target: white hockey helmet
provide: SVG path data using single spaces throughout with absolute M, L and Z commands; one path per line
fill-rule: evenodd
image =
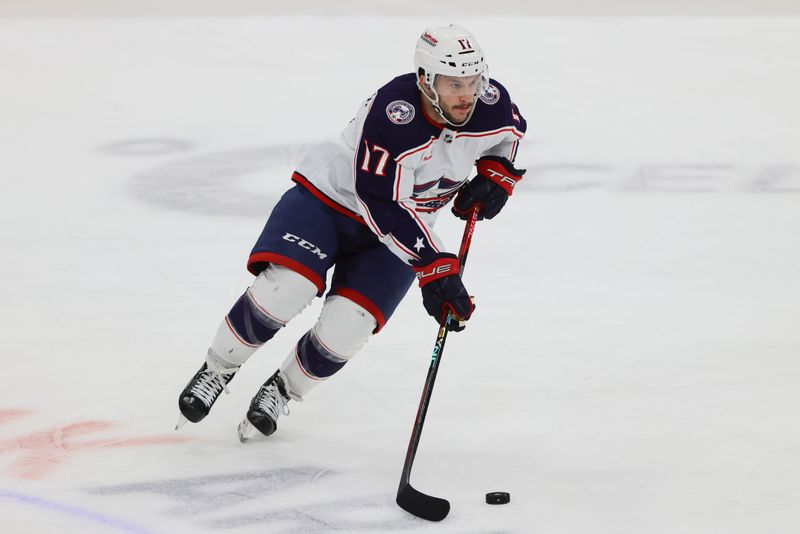
M 417 43 L 414 59 L 417 74 L 422 74 L 425 88 L 432 93 L 432 98 L 417 81 L 423 93 L 433 105 L 437 113 L 449 124 L 459 126 L 467 122 L 471 116 L 474 108 L 462 123 L 454 124 L 444 114 L 439 104 L 439 94 L 435 88 L 436 76 L 446 76 L 473 79 L 477 77 L 477 83 L 470 84 L 475 96 L 485 91 L 488 86 L 487 66 L 483 51 L 474 36 L 461 26 L 453 24 L 448 26 L 429 28 L 422 34 Z

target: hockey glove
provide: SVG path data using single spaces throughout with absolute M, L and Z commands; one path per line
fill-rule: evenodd
M 424 259 L 425 263 L 414 262 L 412 267 L 416 274 L 422 291 L 423 303 L 428 313 L 441 325 L 449 310 L 455 317 L 450 322 L 448 330 L 461 331 L 466 327 L 462 322 L 469 319 L 473 312 L 475 307 L 461 280 L 459 269 L 459 260 L 455 255 L 448 253 L 438 253 L 430 258 Z
M 498 214 L 512 193 L 516 184 L 527 171 L 520 169 L 516 169 L 507 158 L 495 156 L 485 156 L 477 160 L 476 165 L 478 175 L 460 189 L 455 199 L 452 211 L 459 218 L 467 220 L 473 207 L 478 206 L 478 220 L 491 219 Z

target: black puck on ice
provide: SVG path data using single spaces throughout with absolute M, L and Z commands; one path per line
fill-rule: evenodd
M 497 505 L 500 504 L 506 504 L 510 502 L 510 494 L 506 492 L 491 492 L 486 494 L 485 499 L 487 504 Z

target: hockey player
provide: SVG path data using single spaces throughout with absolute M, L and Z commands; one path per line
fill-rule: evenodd
M 287 402 L 303 399 L 315 386 L 338 372 L 389 319 L 417 275 L 427 313 L 440 323 L 449 311 L 455 315 L 450 328 L 461 331 L 475 308 L 460 278 L 458 258 L 447 250 L 432 228 L 439 211 L 454 198 L 453 213 L 465 220 L 473 209 L 478 209 L 478 219 L 492 219 L 501 209 L 524 173 L 512 164 L 527 125 L 504 87 L 488 77 L 484 53 L 473 36 L 460 26 L 428 28 L 416 43 L 415 72 L 394 78 L 366 100 L 337 142 L 319 144 L 302 159 L 292 177 L 296 185 L 285 193 L 274 208 L 249 257 L 248 270 L 257 277 L 221 322 L 202 366 L 179 396 L 180 423 L 201 421 L 247 359 L 326 289 L 326 273 L 333 267 L 332 282 L 316 325 L 303 335 L 277 371 L 258 389 L 238 430 L 243 442 L 257 432 L 267 436 L 275 432 L 280 413 L 288 414 Z M 478 175 L 468 181 L 475 165 Z

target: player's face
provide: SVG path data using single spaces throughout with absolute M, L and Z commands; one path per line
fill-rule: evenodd
M 482 86 L 482 79 L 481 75 L 465 77 L 457 77 L 437 75 L 434 82 L 434 88 L 439 96 L 439 103 L 445 116 L 452 122 L 459 125 L 467 119 L 475 103 L 476 96 Z

